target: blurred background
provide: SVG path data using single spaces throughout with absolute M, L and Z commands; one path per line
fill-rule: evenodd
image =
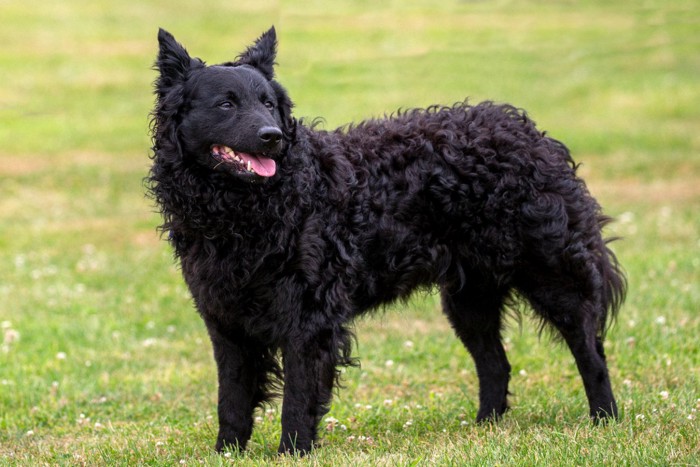
M 146 459 L 166 463 L 184 458 L 206 458 L 215 433 L 215 376 L 207 338 L 165 241 L 155 232 L 160 220 L 142 185 L 150 163 L 149 128 L 158 26 L 167 29 L 194 55 L 212 64 L 231 60 L 272 24 L 277 28 L 279 43 L 277 77 L 293 97 L 296 117 L 323 117 L 325 129 L 411 107 L 491 99 L 525 108 L 542 129 L 569 146 L 593 194 L 618 221 L 607 234 L 625 238 L 613 245 L 630 278 L 629 298 L 608 340 L 613 381 L 630 425 L 620 429 L 617 443 L 649 452 L 658 461 L 691 459 L 699 440 L 693 408 L 699 403 L 700 332 L 700 5 L 696 0 L 620 2 L 602 1 L 362 1 L 140 1 L 68 0 L 37 3 L 15 0 L 0 1 L 0 338 L 0 454 L 12 462 L 129 462 Z M 358 353 L 363 368 L 347 370 L 348 384 L 331 411 L 349 427 L 351 433 L 328 432 L 325 437 L 340 448 L 350 436 L 374 436 L 374 441 L 351 449 L 379 449 L 378 434 L 405 429 L 407 419 L 424 421 L 425 436 L 444 424 L 449 443 L 477 443 L 458 428 L 476 412 L 476 380 L 471 363 L 440 314 L 438 299 L 430 294 L 359 325 Z M 540 338 L 527 319 L 507 332 L 515 378 L 526 395 L 514 402 L 523 425 L 542 420 L 575 420 L 586 411 L 582 389 L 568 352 Z M 274 410 L 262 414 L 253 441 L 253 455 L 275 451 L 278 416 Z M 358 421 L 356 406 L 389 407 L 399 398 L 415 413 L 369 411 Z M 651 429 L 636 425 L 663 415 L 669 431 L 662 445 Z M 538 441 L 506 424 L 526 440 L 519 458 L 538 455 Z M 410 460 L 419 454 L 401 450 L 402 437 L 384 438 Z M 639 442 L 625 437 L 636 429 Z M 421 416 L 418 406 L 432 408 Z

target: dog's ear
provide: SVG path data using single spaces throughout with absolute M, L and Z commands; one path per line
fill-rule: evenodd
M 203 66 L 202 60 L 191 58 L 183 46 L 178 43 L 170 33 L 160 28 L 158 34 L 159 47 L 160 47 L 156 63 L 156 67 L 160 72 L 160 78 L 158 81 L 158 90 L 162 91 L 184 81 L 190 69 Z
M 256 40 L 252 46 L 248 47 L 246 51 L 239 56 L 235 64 L 240 65 L 249 65 L 254 67 L 260 71 L 269 81 L 274 77 L 274 67 L 276 54 L 277 44 L 276 32 L 273 26 Z
M 282 129 L 285 135 L 290 135 L 294 128 L 294 120 L 292 117 L 292 110 L 293 104 L 286 90 L 277 81 L 271 80 L 270 83 L 275 92 L 277 100 L 277 104 L 282 124 Z

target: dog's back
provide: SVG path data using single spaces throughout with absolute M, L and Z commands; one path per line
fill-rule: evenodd
M 555 264 L 560 261 L 577 261 L 576 249 L 592 258 L 599 257 L 599 273 L 607 276 L 616 297 L 622 293 L 614 258 L 606 249 L 601 232 L 606 219 L 576 173 L 576 168 L 567 148 L 539 131 L 525 113 L 508 105 L 496 105 L 488 102 L 473 106 L 463 103 L 454 106 L 412 110 L 384 119 L 370 120 L 333 132 L 317 132 L 304 128 L 299 130 L 299 137 L 304 139 L 304 148 L 298 156 L 293 145 L 289 157 L 308 157 L 306 164 L 317 164 L 318 184 L 307 188 L 329 205 L 324 211 L 325 236 L 335 239 L 322 256 L 332 256 L 357 278 L 357 284 L 348 284 L 358 301 L 359 310 L 408 294 L 419 285 L 441 284 L 462 268 L 480 272 L 503 287 L 516 286 L 518 276 L 538 264 L 575 270 L 576 264 Z M 610 296 L 605 302 L 614 310 L 618 301 Z M 308 262 L 306 271 L 316 271 L 321 267 Z M 342 228 L 344 235 L 334 235 L 332 230 Z M 598 280 L 584 275 L 587 282 Z

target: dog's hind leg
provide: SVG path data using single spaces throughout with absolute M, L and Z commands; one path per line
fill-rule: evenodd
M 506 291 L 468 279 L 463 286 L 442 286 L 443 310 L 448 317 L 457 335 L 473 357 L 479 381 L 479 410 L 476 418 L 477 422 L 499 419 L 508 408 L 507 399 L 511 366 L 507 359 L 501 340 L 501 315 Z
M 596 324 L 591 322 L 590 314 L 583 312 L 572 321 L 566 320 L 554 324 L 564 338 L 574 357 L 579 371 L 583 380 L 585 390 L 589 403 L 590 417 L 596 422 L 609 417 L 618 418 L 618 410 L 612 390 L 605 357 L 602 336 L 596 333 Z M 581 309 L 592 308 L 591 302 L 581 304 Z
M 271 384 L 270 373 L 279 372 L 274 356 L 275 352 L 240 332 L 225 332 L 215 323 L 205 320 L 212 343 L 215 360 L 217 364 L 219 386 L 218 397 L 218 407 L 219 429 L 216 446 L 216 451 L 221 451 L 227 447 L 243 450 L 252 434 L 254 409 L 269 398 L 268 388 Z
M 576 364 L 582 379 L 589 404 L 591 418 L 596 422 L 607 417 L 617 418 L 618 411 L 611 387 L 603 346 L 603 331 L 604 325 L 601 321 L 604 311 L 596 288 L 581 286 L 581 280 L 561 270 L 556 273 L 546 274 L 539 273 L 534 270 L 527 273 L 527 279 L 522 280 L 518 287 L 523 295 L 529 300 L 538 314 L 557 329 L 567 344 L 575 359 Z

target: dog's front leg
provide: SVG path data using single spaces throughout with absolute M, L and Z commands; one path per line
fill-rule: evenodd
M 279 453 L 296 453 L 303 455 L 311 450 L 316 439 L 318 422 L 328 412 L 336 370 L 337 358 L 336 354 L 337 342 L 332 331 L 322 331 L 311 338 L 287 343 L 283 348 L 284 378 L 284 392 L 282 412 L 282 435 L 279 447 Z
M 263 346 L 240 331 L 223 331 L 217 323 L 206 321 L 207 327 L 211 339 L 218 372 L 219 389 L 218 394 L 218 407 L 219 429 L 215 450 L 220 451 L 227 447 L 238 449 L 244 449 L 252 433 L 254 409 L 267 397 L 265 388 L 268 380 L 264 356 L 268 354 Z

